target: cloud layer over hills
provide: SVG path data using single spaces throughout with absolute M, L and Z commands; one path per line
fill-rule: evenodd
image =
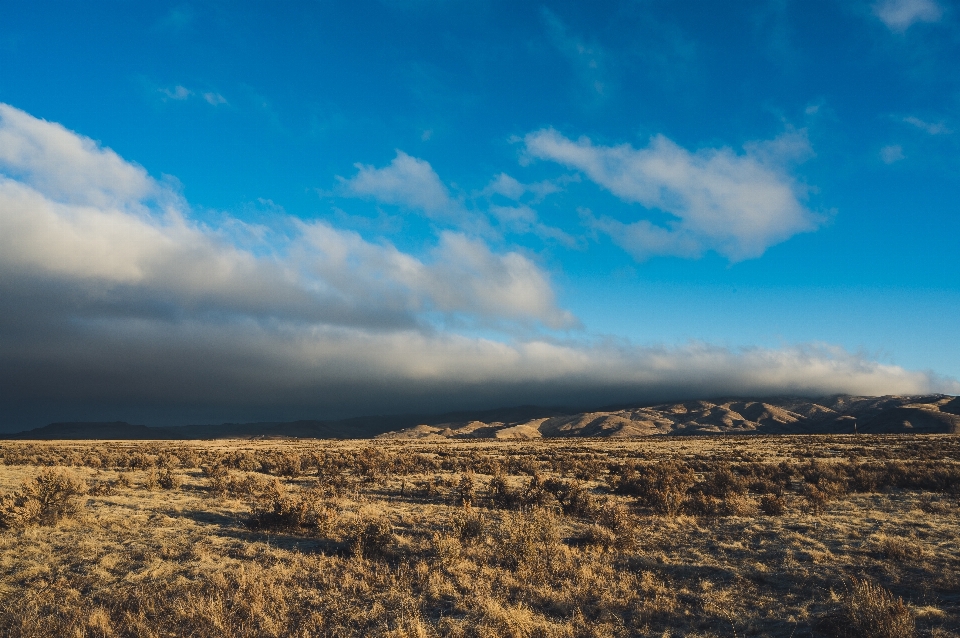
M 275 227 L 255 227 L 228 215 L 217 227 L 198 222 L 176 188 L 88 138 L 7 105 L 0 105 L 0 402 L 7 430 L 57 420 L 125 418 L 157 424 L 201 420 L 321 417 L 404 410 L 417 411 L 527 403 L 601 402 L 738 394 L 851 392 L 859 394 L 957 392 L 957 383 L 879 363 L 826 345 L 734 350 L 698 343 L 669 347 L 613 343 L 579 332 L 577 318 L 559 306 L 550 275 L 532 256 L 518 250 L 496 250 L 464 223 L 437 230 L 434 243 L 415 254 L 320 221 L 277 218 Z M 686 180 L 718 171 L 726 176 L 702 193 L 676 198 L 680 222 L 663 253 L 712 242 L 734 258 L 752 256 L 770 242 L 815 223 L 799 201 L 796 186 L 782 184 L 755 149 L 740 157 L 725 151 L 695 156 L 660 138 L 647 150 L 603 149 L 540 131 L 527 139 L 530 152 L 574 165 L 607 188 L 636 188 L 638 201 L 663 195 L 676 181 L 652 182 L 626 165 L 615 170 L 594 168 L 598 154 L 620 154 L 627 163 L 652 161 L 642 153 L 666 153 Z M 360 165 L 357 176 L 341 184 L 358 196 L 386 196 L 435 216 L 465 214 L 426 163 L 401 153 L 387 170 Z M 741 204 L 737 170 L 769 176 L 769 190 L 758 195 L 776 203 L 777 217 L 754 234 L 716 235 L 708 218 Z M 563 148 L 581 155 L 561 158 Z

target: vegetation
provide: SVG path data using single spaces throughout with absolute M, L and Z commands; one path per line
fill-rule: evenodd
M 960 636 L 960 438 L 952 436 L 862 436 L 676 438 L 516 442 L 253 441 L 167 442 L 0 442 L 0 634 L 7 636 L 471 636 L 561 637 L 782 635 L 789 636 Z

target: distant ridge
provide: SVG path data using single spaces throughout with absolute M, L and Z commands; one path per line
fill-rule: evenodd
M 454 412 L 437 415 L 378 415 L 328 421 L 308 420 L 277 422 L 232 423 L 155 427 L 119 422 L 71 422 L 55 423 L 22 432 L 0 435 L 0 440 L 189 440 L 233 438 L 286 437 L 327 439 L 336 438 L 371 438 L 384 433 L 400 430 L 424 423 L 442 423 L 480 418 L 495 421 L 510 421 L 527 420 L 540 416 L 553 416 L 577 413 L 573 410 L 532 406 L 521 406 L 471 412 Z
M 478 419 L 429 424 L 425 423 L 399 431 L 381 434 L 380 438 L 401 439 L 464 439 L 477 438 L 522 439 L 569 437 L 634 437 L 664 435 L 848 433 L 960 433 L 960 398 L 938 395 L 864 397 L 837 395 L 812 400 L 792 397 L 767 398 L 754 400 L 739 398 L 689 401 L 638 407 L 621 407 L 574 413 L 541 416 L 523 421 L 497 421 Z
M 331 421 L 305 421 L 151 427 L 123 422 L 78 422 L 56 423 L 23 432 L 1 436 L 5 440 L 177 440 L 287 437 L 324 439 L 341 438 L 356 439 L 360 438 L 440 440 L 455 439 L 517 439 L 599 437 L 623 438 L 665 435 L 865 433 L 960 433 L 960 397 L 938 395 L 865 397 L 837 395 L 813 400 L 793 397 L 700 400 L 631 407 L 619 406 L 590 411 L 529 406 L 425 416 L 421 415 L 371 416 Z

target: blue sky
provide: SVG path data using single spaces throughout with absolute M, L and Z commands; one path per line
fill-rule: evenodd
M 945 0 L 693 2 L 519 2 L 386 0 L 300 3 L 6 2 L 0 14 L 0 300 L 0 373 L 8 427 L 75 418 L 118 418 L 154 423 L 316 417 L 513 404 L 650 400 L 718 394 L 960 391 L 960 251 L 960 95 L 958 10 Z

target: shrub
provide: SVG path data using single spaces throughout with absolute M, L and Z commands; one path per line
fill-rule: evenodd
M 382 558 L 389 555 L 389 550 L 395 539 L 392 525 L 385 519 L 379 518 L 369 519 L 360 516 L 350 528 L 345 539 L 352 555 L 365 558 Z
M 561 544 L 560 530 L 555 515 L 547 509 L 538 508 L 531 510 L 525 510 L 505 517 L 497 531 L 498 553 L 501 564 L 509 569 L 516 569 L 522 564 L 530 562 L 542 562 L 551 555 L 555 553 Z
M 543 489 L 553 495 L 560 506 L 564 514 L 572 516 L 591 517 L 595 515 L 601 507 L 597 498 L 592 494 L 578 481 L 569 482 L 556 479 L 549 479 L 543 483 Z
M 733 494 L 740 494 L 746 491 L 746 483 L 743 478 L 734 473 L 729 463 L 721 463 L 717 469 L 708 475 L 703 483 L 700 487 L 701 491 L 722 500 Z
M 473 510 L 470 506 L 466 506 L 452 518 L 451 526 L 454 534 L 463 542 L 480 538 L 484 535 L 487 525 L 487 521 L 481 512 Z
M 507 508 L 515 507 L 520 505 L 522 500 L 522 495 L 520 491 L 511 488 L 506 479 L 505 475 L 501 473 L 493 476 L 488 485 L 488 497 L 490 502 L 494 507 Z
M 588 527 L 583 537 L 583 542 L 587 545 L 609 549 L 616 546 L 618 539 L 617 534 L 607 527 L 597 524 L 593 524 Z
M 884 558 L 897 561 L 914 560 L 922 556 L 922 545 L 918 543 L 915 538 L 907 539 L 900 537 L 883 534 L 878 534 L 869 539 L 869 545 L 873 552 Z
M 275 480 L 265 494 L 253 500 L 250 515 L 246 522 L 247 527 L 254 530 L 304 531 L 328 534 L 334 521 L 335 514 L 332 509 L 321 503 L 319 494 L 313 491 L 307 491 L 289 495 L 280 480 Z
M 23 483 L 19 491 L 0 497 L 0 528 L 4 529 L 34 525 L 54 525 L 63 518 L 76 512 L 79 506 L 76 497 L 86 493 L 86 484 L 67 473 L 56 470 L 45 470 L 34 478 Z
M 784 514 L 787 510 L 786 502 L 782 497 L 774 494 L 766 494 L 760 498 L 759 508 L 762 513 L 768 516 L 779 516 Z
M 903 601 L 881 586 L 865 580 L 855 579 L 845 603 L 844 614 L 852 635 L 865 638 L 907 638 L 913 636 L 915 631 L 915 620 L 912 612 Z
M 175 473 L 168 467 L 159 472 L 157 484 L 163 489 L 170 490 L 177 489 L 181 486 L 182 482 L 181 476 Z
M 469 505 L 474 501 L 476 493 L 475 481 L 472 473 L 464 473 L 456 488 L 452 493 L 453 499 L 453 504 L 458 505 Z
M 689 465 L 680 461 L 663 461 L 643 466 L 628 466 L 616 477 L 612 481 L 613 490 L 618 493 L 636 496 L 641 504 L 651 508 L 657 513 L 668 515 L 676 515 L 683 509 L 688 491 L 696 482 L 695 473 Z

